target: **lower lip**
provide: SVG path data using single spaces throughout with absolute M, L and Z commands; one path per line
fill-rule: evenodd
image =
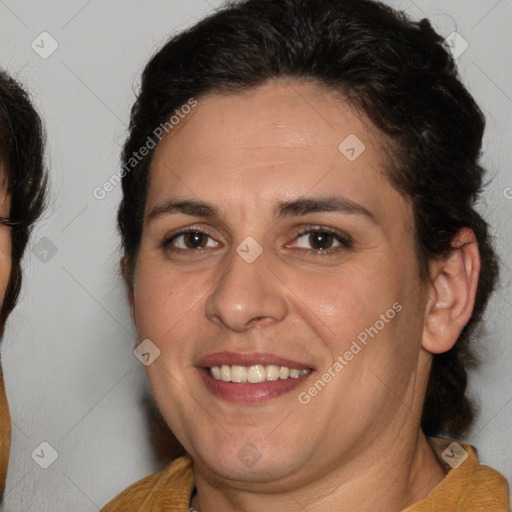
M 198 369 L 202 379 L 209 391 L 216 396 L 230 402 L 241 403 L 256 403 L 266 401 L 283 395 L 292 391 L 302 384 L 313 372 L 312 371 L 297 378 L 290 378 L 251 384 L 226 382 L 214 379 L 210 374 L 208 369 L 202 368 Z

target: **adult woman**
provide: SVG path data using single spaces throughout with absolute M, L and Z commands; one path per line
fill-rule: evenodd
M 0 199 L 0 294 L 2 298 L 0 317 L 0 336 L 3 336 L 6 320 L 16 303 L 21 286 L 22 273 L 21 268 L 21 260 L 27 245 L 31 229 L 43 210 L 46 185 L 46 176 L 43 163 L 44 140 L 41 121 L 25 92 L 16 81 L 0 70 L 0 171 L 2 178 L 2 185 Z M 0 496 L 3 495 L 9 455 L 11 425 L 2 372 L 0 366 Z
M 473 413 L 465 394 L 469 335 L 483 311 L 497 275 L 497 265 L 484 222 L 473 208 L 484 174 L 478 164 L 484 121 L 480 111 L 457 77 L 453 61 L 428 22 L 413 23 L 379 3 L 365 0 L 249 0 L 227 7 L 171 41 L 149 62 L 132 116 L 130 134 L 124 150 L 125 167 L 153 133 L 164 138 L 124 175 L 119 221 L 125 251 L 123 267 L 149 378 L 160 411 L 188 453 L 161 473 L 143 479 L 111 502 L 104 510 L 344 510 L 508 510 L 506 482 L 495 471 L 479 465 L 472 447 L 431 438 L 441 434 L 458 436 L 470 425 Z

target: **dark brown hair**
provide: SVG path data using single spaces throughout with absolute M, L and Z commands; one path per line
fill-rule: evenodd
M 4 179 L 7 184 L 7 190 L 11 200 L 10 214 L 8 219 L 0 218 L 0 223 L 11 226 L 12 233 L 12 267 L 7 290 L 0 312 L 0 337 L 3 332 L 6 320 L 16 303 L 21 287 L 22 277 L 21 260 L 27 245 L 30 233 L 34 223 L 40 216 L 44 208 L 47 177 L 44 165 L 44 135 L 41 121 L 27 94 L 19 84 L 0 69 L 0 161 L 3 165 Z
M 454 61 L 440 37 L 426 20 L 416 22 L 379 2 L 368 0 L 246 0 L 233 2 L 168 42 L 148 63 L 143 74 L 140 92 L 132 110 L 129 135 L 124 147 L 123 162 L 125 166 L 156 128 L 167 120 L 187 100 L 216 92 L 234 93 L 257 86 L 273 79 L 307 79 L 341 92 L 375 124 L 391 146 L 389 178 L 413 206 L 419 266 L 424 279 L 428 278 L 428 264 L 432 259 L 445 257 L 452 248 L 452 239 L 459 229 L 469 226 L 476 234 L 482 262 L 482 268 L 473 314 L 454 347 L 444 354 L 435 355 L 424 406 L 421 429 L 428 435 L 461 435 L 473 421 L 473 409 L 466 394 L 467 366 L 473 359 L 469 346 L 472 332 L 482 315 L 498 274 L 497 260 L 489 237 L 487 224 L 473 207 L 482 188 L 484 171 L 478 163 L 485 123 L 482 113 L 459 78 Z M 123 199 L 118 212 L 118 219 L 129 276 L 134 269 L 141 237 L 152 152 L 123 177 Z

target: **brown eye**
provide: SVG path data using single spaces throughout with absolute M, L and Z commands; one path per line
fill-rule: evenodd
M 344 236 L 340 233 L 316 227 L 308 229 L 297 235 L 297 240 L 295 244 L 295 247 L 308 250 L 310 252 L 318 254 L 328 254 L 352 247 L 351 239 L 346 235 Z
M 198 230 L 187 230 L 175 234 L 164 241 L 163 245 L 166 249 L 175 250 L 180 250 L 184 251 L 189 250 L 197 250 L 206 248 L 217 247 L 218 244 L 206 233 Z
M 192 249 L 202 248 L 206 246 L 208 236 L 203 233 L 199 232 L 190 232 L 183 235 L 183 242 L 187 248 Z
M 318 231 L 316 232 L 311 232 L 309 235 L 308 240 L 311 245 L 314 249 L 321 250 L 330 249 L 334 241 L 334 236 L 330 233 Z

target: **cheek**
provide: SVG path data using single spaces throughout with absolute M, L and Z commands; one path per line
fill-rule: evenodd
M 155 259 L 145 259 L 141 258 L 136 273 L 134 292 L 135 318 L 140 339 L 149 338 L 154 339 L 157 344 L 165 344 L 176 339 L 177 335 L 185 335 L 188 330 L 195 322 L 201 298 L 205 293 L 205 286 L 200 275 L 191 274 L 182 274 Z
M 347 271 L 341 270 L 326 276 L 302 277 L 300 288 L 296 289 L 298 299 L 296 303 L 303 317 L 308 316 L 310 325 L 314 325 L 318 335 L 325 341 L 332 356 L 342 355 L 356 343 L 354 350 L 358 350 L 357 344 L 362 348 L 357 358 L 361 362 L 369 358 L 391 365 L 415 358 L 420 343 L 423 317 L 421 307 L 422 303 L 421 292 L 414 262 L 383 259 L 377 265 L 373 259 L 372 264 L 347 265 Z
M 292 290 L 298 304 L 302 302 L 313 311 L 318 321 L 323 322 L 330 330 L 332 334 L 342 333 L 351 336 L 357 334 L 356 330 L 367 326 L 369 322 L 373 323 L 379 319 L 379 315 L 389 309 L 397 299 L 399 292 L 397 281 L 389 278 L 389 273 L 380 268 L 359 261 L 359 264 L 348 264 L 331 273 L 306 275 L 306 274 L 296 275 L 294 279 L 290 278 L 290 282 L 301 283 L 296 286 L 287 283 L 288 287 Z
M 5 295 L 8 284 L 12 266 L 11 243 L 11 230 L 5 226 L 0 226 L 0 295 L 2 303 Z

